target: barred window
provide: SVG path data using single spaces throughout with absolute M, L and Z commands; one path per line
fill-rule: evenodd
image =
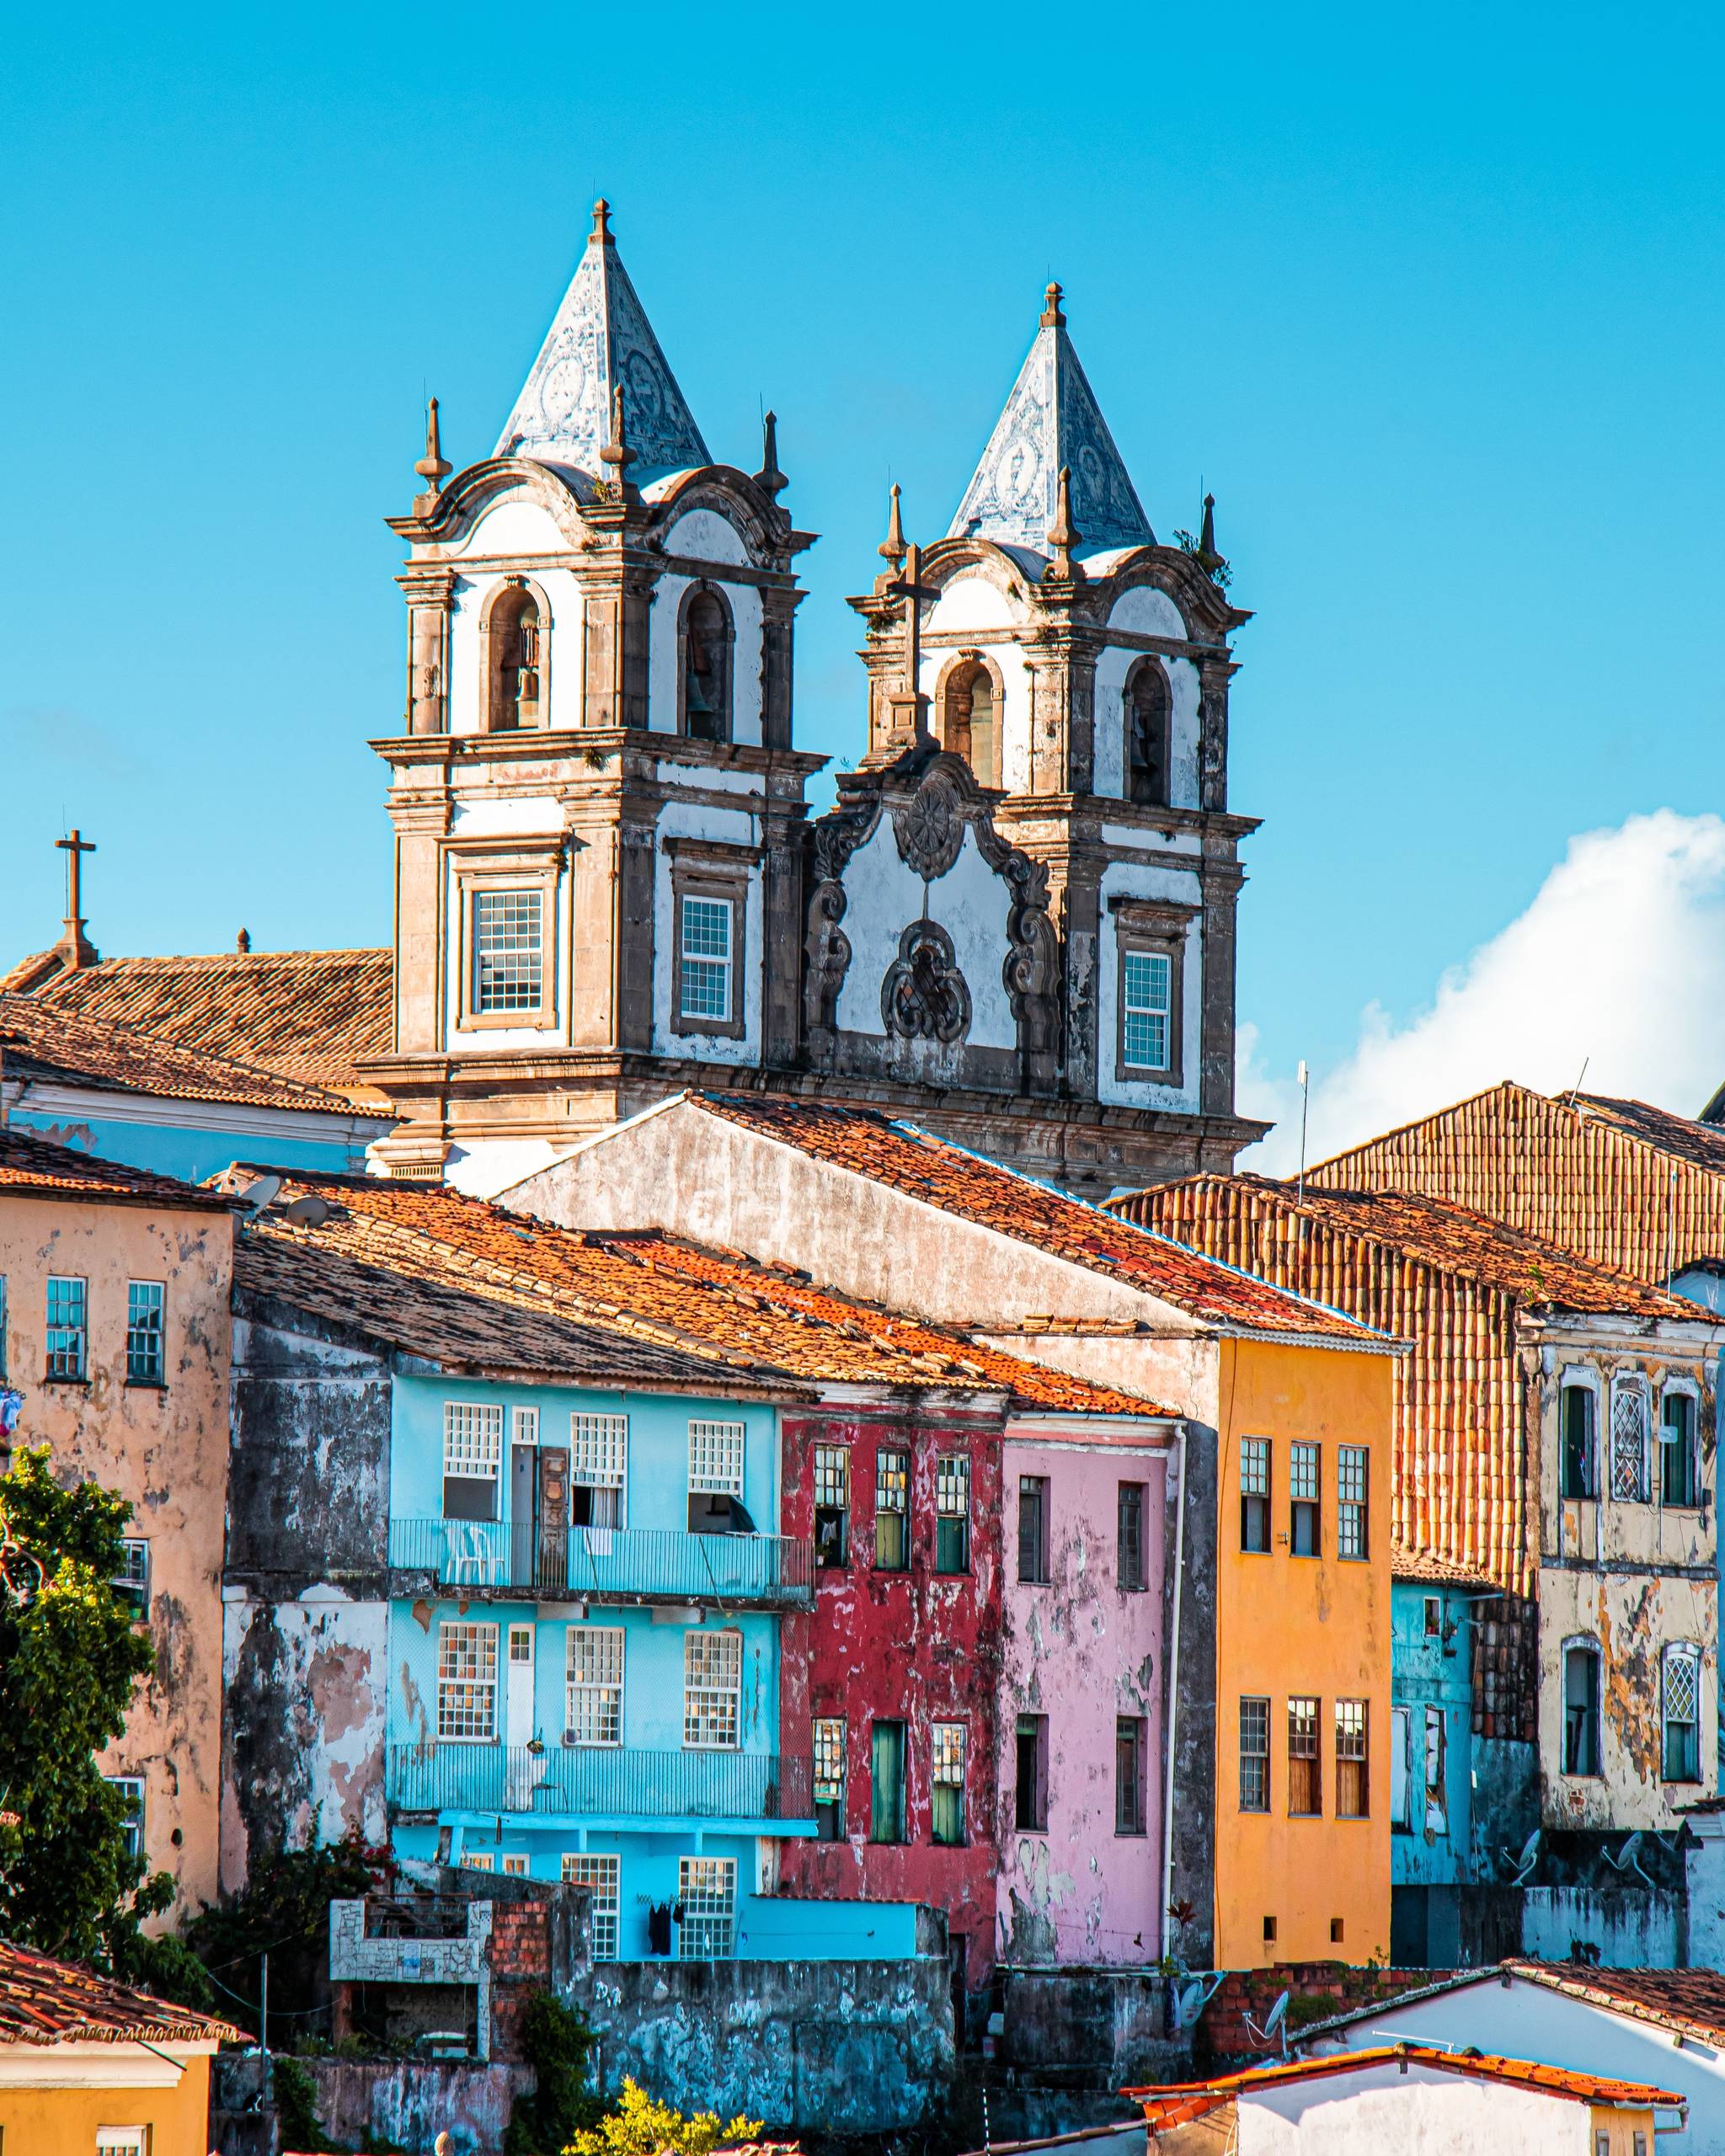
M 1170 956 L 1162 953 L 1128 949 L 1123 953 L 1121 972 L 1122 1019 L 1122 1060 L 1128 1068 L 1158 1071 L 1168 1070 L 1172 968 Z
M 542 1002 L 542 893 L 537 889 L 475 891 L 472 901 L 472 993 L 473 1011 L 478 1014 L 537 1013 Z
M 967 1726 L 961 1723 L 934 1723 L 932 1729 L 932 1838 L 937 1845 L 960 1846 L 965 1839 L 964 1801 L 967 1742 Z
M 1629 1377 L 1613 1380 L 1611 1406 L 1610 1495 L 1619 1501 L 1645 1501 L 1648 1496 L 1648 1452 L 1651 1417 L 1649 1390 L 1643 1378 Z
M 690 1491 L 742 1497 L 745 1427 L 743 1422 L 692 1419 L 688 1426 Z
M 567 1632 L 566 1665 L 566 1740 L 575 1745 L 618 1747 L 622 1738 L 625 1634 L 622 1628 L 572 1625 Z
M 1369 1816 L 1367 1716 L 1367 1701 L 1338 1700 L 1335 1703 L 1336 1811 L 1337 1817 L 1362 1819 Z
M 943 1574 L 962 1574 L 969 1571 L 970 1523 L 970 1461 L 968 1454 L 943 1455 L 937 1460 L 937 1531 L 936 1571 Z
M 1049 1583 L 1050 1577 L 1049 1484 L 1047 1476 L 1020 1475 L 1017 1528 L 1017 1577 L 1022 1583 Z
M 160 1385 L 165 1382 L 164 1325 L 164 1286 L 158 1283 L 129 1281 L 126 1345 L 126 1380 L 131 1384 Z
M 622 1489 L 626 1479 L 628 1449 L 628 1416 L 617 1414 L 571 1413 L 570 1424 L 572 1480 L 587 1486 Z
M 539 1411 L 537 1406 L 516 1406 L 511 1411 L 511 1436 L 513 1444 L 526 1446 L 537 1446 L 539 1441 Z
M 846 1827 L 846 1731 L 842 1717 L 817 1717 L 813 1721 L 814 1796 L 819 1838 L 832 1842 L 844 1838 Z
M 889 1570 L 905 1570 L 909 1561 L 908 1513 L 910 1454 L 902 1450 L 881 1447 L 876 1454 L 875 1524 L 877 1568 Z
M 615 1855 L 565 1853 L 561 1860 L 563 1881 L 587 1887 L 590 1892 L 590 1918 L 592 1954 L 595 1961 L 617 1959 L 620 1904 L 620 1858 Z
M 685 1745 L 702 1748 L 734 1748 L 738 1747 L 743 1652 L 741 1633 L 729 1630 L 711 1631 L 691 1629 L 685 1634 Z
M 734 1951 L 737 1865 L 734 1858 L 681 1858 L 678 1884 L 682 1912 L 678 1951 L 681 1959 L 728 1959 Z
M 839 1567 L 846 1564 L 848 1554 L 849 1453 L 844 1447 L 815 1446 L 814 1453 L 814 1491 L 816 1562 L 822 1567 Z
M 1322 1479 L 1321 1448 L 1316 1443 L 1295 1442 L 1290 1447 L 1290 1554 L 1314 1557 L 1320 1554 L 1320 1524 Z
M 1699 1711 L 1701 1694 L 1699 1649 L 1687 1644 L 1666 1646 L 1662 1657 L 1663 1719 L 1662 1776 L 1666 1781 L 1696 1782 L 1700 1780 Z
M 87 1282 L 81 1277 L 50 1275 L 46 1283 L 45 1375 L 51 1380 L 82 1380 L 87 1374 Z
M 504 1430 L 504 1411 L 502 1406 L 450 1401 L 444 1406 L 443 1513 L 446 1518 L 491 1521 L 499 1517 L 499 1488 Z
M 681 954 L 680 1010 L 683 1017 L 724 1022 L 732 1017 L 732 905 L 729 900 L 684 896 L 681 909 Z
M 1241 1547 L 1242 1551 L 1263 1554 L 1271 1549 L 1271 1444 L 1268 1438 L 1245 1436 L 1241 1441 L 1240 1459 L 1241 1516 Z
M 1270 1702 L 1268 1697 L 1242 1697 L 1240 1701 L 1240 1809 L 1249 1812 L 1267 1812 L 1270 1808 L 1269 1756 Z
M 1322 1812 L 1321 1764 L 1319 1742 L 1319 1702 L 1316 1697 L 1297 1696 L 1288 1700 L 1289 1810 L 1290 1816 L 1316 1816 Z
M 446 1622 L 439 1626 L 438 1696 L 438 1733 L 441 1740 L 489 1742 L 495 1738 L 499 1629 L 496 1624 Z
M 1343 1445 L 1338 1449 L 1338 1511 L 1337 1550 L 1339 1559 L 1365 1560 L 1368 1556 L 1368 1524 L 1369 1455 L 1367 1448 Z

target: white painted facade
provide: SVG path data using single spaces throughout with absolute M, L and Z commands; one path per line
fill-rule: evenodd
M 1237 2156 L 1284 2156 L 1284 2152 L 1320 2151 L 1325 2156 L 1481 2156 L 1487 2151 L 1516 2151 L 1519 2156 L 1594 2156 L 1594 2114 L 1589 2103 L 1498 2082 L 1487 2082 L 1409 2060 L 1405 2067 L 1386 2062 L 1335 2079 L 1323 2078 L 1252 2091 L 1239 2097 L 1234 2148 Z
M 1112 1104 L 1194 1112 L 1199 1105 L 1199 1077 L 1198 1047 L 1202 1037 L 1203 974 L 1201 884 L 1197 870 L 1162 867 L 1140 861 L 1112 863 L 1105 871 L 1101 883 L 1100 947 L 1097 979 L 1099 1054 L 1097 1073 L 1097 1097 Z M 1113 1049 L 1117 1031 L 1119 976 L 1118 922 L 1108 903 L 1115 897 L 1167 900 L 1194 910 L 1185 931 L 1182 975 L 1182 1021 L 1183 1064 L 1178 1086 L 1120 1077 Z

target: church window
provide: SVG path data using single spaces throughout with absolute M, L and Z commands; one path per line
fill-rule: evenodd
M 703 586 L 692 592 L 684 615 L 682 642 L 682 730 L 688 738 L 716 742 L 729 741 L 731 733 L 733 630 L 729 608 L 716 591 Z
M 686 897 L 682 908 L 682 961 L 681 1007 L 682 1016 L 711 1022 L 729 1017 L 731 1001 L 731 907 L 726 900 Z
M 520 1014 L 531 1018 L 537 1015 L 543 1002 L 542 894 L 538 889 L 476 890 L 472 899 L 472 1003 L 474 1012 L 489 1016 Z
M 1108 902 L 1116 921 L 1116 1059 L 1118 1076 L 1175 1086 L 1182 1084 L 1183 963 L 1190 910 L 1166 903 L 1119 895 Z
M 1168 806 L 1171 700 L 1167 675 L 1160 660 L 1152 656 L 1140 660 L 1130 675 L 1125 690 L 1125 796 L 1134 803 Z
M 542 724 L 544 708 L 542 639 L 544 624 L 539 603 L 531 590 L 523 584 L 510 584 L 503 588 L 490 609 L 487 623 L 489 674 L 488 712 L 489 729 L 499 731 L 535 728 Z
M 949 752 L 965 758 L 980 785 L 993 788 L 999 785 L 999 702 L 993 677 L 983 664 L 975 660 L 955 667 L 948 678 L 943 694 L 943 745 Z
M 673 936 L 672 1027 L 675 1032 L 740 1038 L 744 1031 L 741 982 L 747 883 L 743 875 L 728 876 L 704 864 L 691 868 L 678 862 L 672 870 Z

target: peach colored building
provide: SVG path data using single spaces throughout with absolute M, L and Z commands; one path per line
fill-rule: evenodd
M 179 1905 L 194 1908 L 216 1895 L 222 1694 L 222 1576 L 227 1487 L 233 1214 L 230 1199 L 139 1170 L 88 1156 L 10 1129 L 0 1129 L 0 1385 L 19 1396 L 13 1445 L 46 1444 L 62 1481 L 94 1480 L 131 1501 L 126 1579 L 155 1641 L 157 1670 L 139 1688 L 124 1734 L 99 1761 L 104 1774 L 129 1783 L 149 1865 L 175 1876 Z

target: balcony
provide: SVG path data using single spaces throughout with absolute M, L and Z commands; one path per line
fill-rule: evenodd
M 507 1748 L 494 1743 L 431 1743 L 388 1748 L 386 1785 L 388 1801 L 400 1812 L 473 1811 L 531 1815 L 804 1822 L 813 1819 L 812 1764 L 809 1758 L 719 1750 L 654 1751 L 632 1748 Z
M 805 1540 L 783 1536 L 578 1527 L 551 1536 L 508 1522 L 394 1518 L 390 1523 L 389 1559 L 393 1569 L 424 1577 L 431 1584 L 499 1596 L 568 1598 L 611 1603 L 692 1603 L 798 1609 L 814 1606 L 813 1547 Z

